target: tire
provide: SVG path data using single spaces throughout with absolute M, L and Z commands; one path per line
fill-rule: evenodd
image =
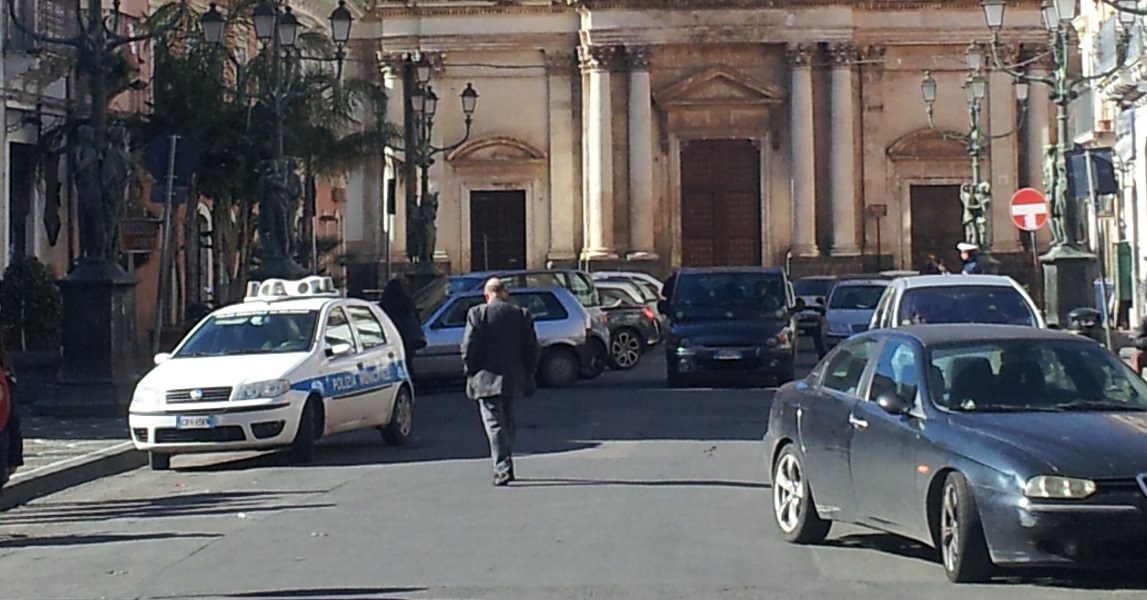
M 546 387 L 570 387 L 578 381 L 579 375 L 579 362 L 574 352 L 563 349 L 549 351 L 543 359 L 538 374 L 539 382 Z
M 296 435 L 290 446 L 292 461 L 298 464 L 304 464 L 310 462 L 314 459 L 316 442 L 318 437 L 319 417 L 317 406 L 318 400 L 312 399 L 308 400 L 302 412 Z
M 631 328 L 621 328 L 611 335 L 610 367 L 617 370 L 630 370 L 637 366 L 642 355 L 646 342 L 639 332 Z
M 604 342 L 595 337 L 588 342 L 590 345 L 589 362 L 581 369 L 580 376 L 584 379 L 594 379 L 600 376 L 604 371 L 609 360 L 609 353 Z
M 156 471 L 166 471 L 170 469 L 171 454 L 153 452 L 149 452 L 149 465 L 151 470 Z
M 403 446 L 407 444 L 411 435 L 413 423 L 413 399 L 409 389 L 403 385 L 397 393 L 389 423 L 380 430 L 385 443 L 391 446 Z
M 786 540 L 791 543 L 802 544 L 818 543 L 824 540 L 832 525 L 831 521 L 821 518 L 817 511 L 803 467 L 803 460 L 794 445 L 790 444 L 782 449 L 773 470 L 772 487 L 774 520 Z
M 980 517 L 971 488 L 961 473 L 950 473 L 944 483 L 935 521 L 938 525 L 937 545 L 947 577 L 952 583 L 970 583 L 987 581 L 991 576 L 994 568 L 989 556 Z

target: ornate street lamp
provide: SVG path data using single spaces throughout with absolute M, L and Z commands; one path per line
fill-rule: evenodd
M 216 44 L 220 43 L 222 39 L 225 22 L 223 15 L 218 11 L 217 4 L 213 2 L 209 6 L 209 10 L 203 14 L 200 20 L 204 35 L 205 40 L 211 44 Z

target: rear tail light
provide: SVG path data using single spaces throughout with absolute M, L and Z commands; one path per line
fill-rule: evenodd
M 642 311 L 644 315 L 648 320 L 652 321 L 656 321 L 656 315 L 653 310 L 650 306 L 646 305 Z

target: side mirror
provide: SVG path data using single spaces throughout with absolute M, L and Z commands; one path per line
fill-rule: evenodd
M 659 312 L 663 315 L 668 316 L 672 314 L 672 307 L 671 303 L 667 300 L 662 299 L 658 301 L 657 307 Z
M 353 348 L 350 344 L 344 343 L 336 343 L 326 348 L 326 355 L 329 357 L 336 357 L 345 355 L 351 352 Z
M 877 405 L 890 414 L 895 415 L 902 415 L 908 413 L 912 407 L 910 403 L 898 395 L 892 392 L 883 392 L 877 396 L 876 401 Z
M 816 304 L 822 306 L 825 304 L 825 298 L 822 296 L 818 296 L 814 298 L 815 305 Z
M 159 353 L 155 355 L 153 359 L 155 365 L 159 365 L 167 361 L 172 357 L 171 353 Z

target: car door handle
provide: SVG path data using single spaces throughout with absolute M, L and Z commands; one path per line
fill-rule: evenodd
M 851 414 L 849 416 L 849 422 L 851 426 L 857 429 L 863 429 L 867 428 L 869 424 L 868 421 L 857 417 Z

